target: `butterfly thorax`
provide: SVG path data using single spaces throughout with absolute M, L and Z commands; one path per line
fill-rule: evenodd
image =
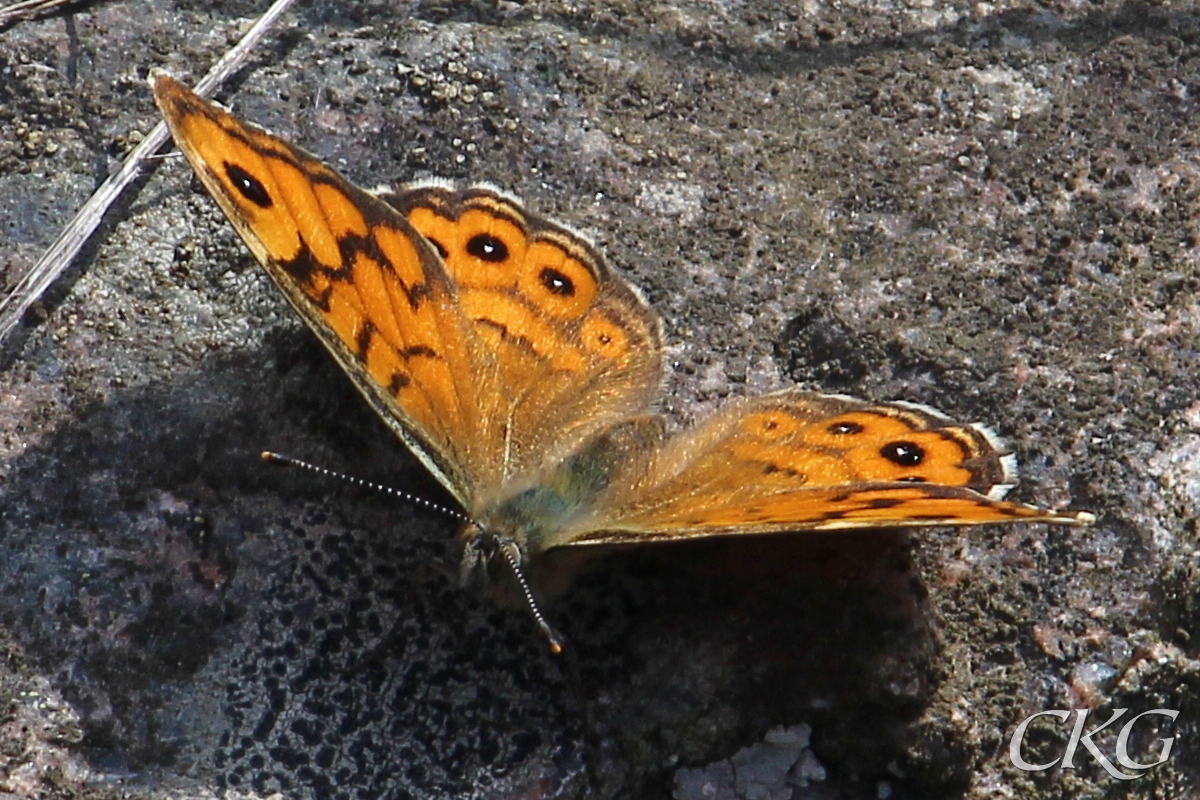
M 629 463 L 633 453 L 647 451 L 663 433 L 662 419 L 646 415 L 635 418 L 601 433 L 568 457 L 548 467 L 534 479 L 513 482 L 493 500 L 480 502 L 472 515 L 475 522 L 467 526 L 461 535 L 465 548 L 463 567 L 464 582 L 473 582 L 495 573 L 488 567 L 503 546 L 514 546 L 522 561 L 533 559 L 565 541 L 564 532 L 577 527 L 580 521 L 591 516 L 617 482 L 622 482 L 630 477 Z

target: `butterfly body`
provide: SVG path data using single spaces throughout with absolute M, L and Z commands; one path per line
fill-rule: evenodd
M 675 432 L 654 409 L 662 390 L 665 356 L 658 318 L 637 290 L 611 271 L 593 245 L 563 225 L 528 213 L 519 201 L 486 184 L 464 188 L 438 180 L 376 195 L 355 187 L 317 159 L 196 96 L 163 72 L 150 77 L 156 101 L 196 174 L 298 314 L 322 341 L 373 408 L 461 504 L 473 521 L 464 532 L 466 573 L 502 555 L 512 565 L 558 547 L 790 531 L 940 524 L 966 525 L 1019 520 L 1074 524 L 1091 521 L 1087 513 L 1061 513 L 1002 500 L 1016 476 L 1011 453 L 984 428 L 954 422 L 934 410 L 905 403 L 878 403 L 793 389 L 731 403 L 704 421 Z
M 602 444 L 593 443 L 585 450 L 571 456 L 535 483 L 498 502 L 481 506 L 471 514 L 479 529 L 514 541 L 532 557 L 545 550 L 556 532 L 591 510 L 596 500 L 612 482 L 614 465 Z

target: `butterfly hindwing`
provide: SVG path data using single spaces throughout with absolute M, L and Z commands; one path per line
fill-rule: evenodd
M 608 268 L 599 252 L 576 233 L 527 212 L 520 203 L 491 186 L 475 186 L 460 190 L 441 182 L 411 186 L 383 197 L 432 243 L 442 257 L 462 308 L 489 356 L 476 365 L 480 412 L 484 419 L 485 438 L 502 458 L 495 486 L 505 491 L 550 469 L 601 432 L 646 409 L 657 399 L 662 384 L 662 341 L 657 318 L 638 292 Z
M 975 524 L 1019 520 L 1077 524 L 1090 520 L 1090 515 L 1058 513 L 1002 500 L 1016 477 L 1012 453 L 984 428 L 956 423 L 932 409 L 904 403 L 876 403 L 797 390 L 734 402 L 693 428 L 662 438 L 643 458 L 631 458 L 589 515 L 583 515 L 545 542 L 544 546 L 683 538 L 749 533 L 945 524 Z

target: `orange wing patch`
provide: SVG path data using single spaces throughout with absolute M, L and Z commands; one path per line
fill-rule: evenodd
M 578 321 L 590 312 L 599 290 L 600 275 L 594 264 L 601 264 L 598 253 L 584 251 L 572 238 L 557 236 L 544 224 L 532 230 L 521 207 L 486 189 L 460 193 L 438 187 L 427 187 L 396 196 L 392 202 L 441 255 L 448 273 L 459 287 L 466 315 L 489 330 L 483 334 L 497 345 L 502 340 L 518 344 L 549 363 L 553 369 L 582 373 L 592 365 L 594 357 L 607 358 L 605 351 L 580 347 Z
M 947 486 L 966 486 L 985 492 L 1004 478 L 1004 472 L 989 468 L 993 461 L 979 456 L 995 449 L 983 433 L 974 428 L 952 424 L 928 411 L 896 405 L 880 405 L 807 422 L 775 409 L 753 414 L 741 421 L 727 443 L 731 455 L 739 461 L 760 464 L 766 475 L 782 472 L 797 478 L 802 475 L 805 485 L 812 486 L 884 481 L 932 483 Z
M 619 285 L 605 267 L 601 256 L 573 234 L 541 218 L 530 220 L 518 204 L 483 187 L 460 194 L 434 188 L 414 192 L 406 198 L 409 220 L 442 253 L 450 276 L 463 287 L 463 302 L 471 318 L 555 362 L 555 368 L 581 372 L 596 360 L 621 361 L 627 359 L 633 346 L 647 346 L 656 339 L 657 330 L 640 319 L 614 317 L 602 305 L 601 286 L 606 285 L 614 295 Z M 629 306 L 627 298 L 620 296 L 618 306 Z M 630 338 L 627 329 L 638 335 L 636 345 Z

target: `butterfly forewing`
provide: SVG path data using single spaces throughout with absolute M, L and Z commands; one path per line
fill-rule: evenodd
M 392 207 L 350 184 L 316 159 L 205 101 L 160 72 L 153 77 L 154 96 L 180 148 L 211 195 L 295 309 L 318 336 L 377 411 L 461 502 L 468 503 L 482 479 L 474 451 L 479 418 L 471 377 L 479 348 L 453 296 L 453 285 L 432 248 Z

